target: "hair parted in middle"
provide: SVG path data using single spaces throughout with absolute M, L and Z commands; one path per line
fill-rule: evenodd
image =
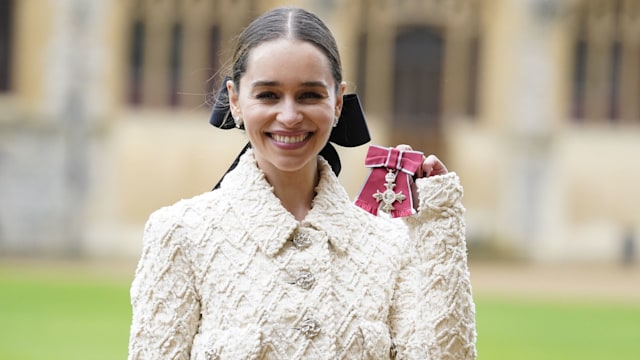
M 338 48 L 334 36 L 322 20 L 312 13 L 300 8 L 290 7 L 280 7 L 269 11 L 257 18 L 246 27 L 239 36 L 237 42 L 233 57 L 232 74 L 232 79 L 237 88 L 240 83 L 240 79 L 246 71 L 248 58 L 251 50 L 257 46 L 265 42 L 280 39 L 293 39 L 312 43 L 322 51 L 328 59 L 333 77 L 336 83 L 336 89 L 340 86 L 342 79 L 342 68 Z

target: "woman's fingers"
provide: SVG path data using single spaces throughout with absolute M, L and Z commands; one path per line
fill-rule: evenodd
M 444 175 L 448 173 L 447 169 L 443 162 L 434 155 L 432 154 L 426 157 L 425 157 L 421 168 L 418 169 L 415 176 L 419 178 L 424 177 L 428 177 L 438 175 Z M 405 151 L 411 151 L 413 150 L 411 146 L 406 144 L 400 144 L 396 146 L 397 149 Z
M 435 155 L 431 154 L 432 155 L 427 156 L 423 163 L 423 168 L 424 176 L 426 177 L 438 175 L 444 175 L 448 173 L 448 171 L 446 167 L 442 161 L 438 159 Z
M 412 149 L 413 148 L 409 145 L 405 144 L 400 144 L 396 146 L 396 150 L 397 149 L 405 151 L 411 151 Z

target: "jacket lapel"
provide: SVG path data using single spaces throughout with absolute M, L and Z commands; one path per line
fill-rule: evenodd
M 227 193 L 226 197 L 234 213 L 238 215 L 239 220 L 248 236 L 253 239 L 262 252 L 269 256 L 277 254 L 299 226 L 309 226 L 325 232 L 328 236 L 332 246 L 338 251 L 343 252 L 347 249 L 350 236 L 349 225 L 345 216 L 353 207 L 345 190 L 339 183 L 327 162 L 319 157 L 320 181 L 316 189 L 317 194 L 313 201 L 312 208 L 305 219 L 299 223 L 292 214 L 287 211 L 275 195 L 272 188 L 257 165 L 252 150 L 248 150 L 241 158 L 236 168 L 225 176 L 218 191 L 223 191 Z

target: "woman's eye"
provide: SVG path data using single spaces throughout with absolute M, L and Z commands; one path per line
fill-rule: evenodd
M 301 97 L 303 99 L 320 99 L 324 97 L 320 94 L 315 92 L 308 92 L 301 94 L 300 98 Z
M 256 96 L 257 99 L 265 99 L 263 100 L 277 99 L 277 95 L 275 93 L 271 92 L 260 92 L 262 93 L 258 93 Z

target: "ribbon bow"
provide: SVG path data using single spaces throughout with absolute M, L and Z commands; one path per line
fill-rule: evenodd
M 423 152 L 402 150 L 395 148 L 386 148 L 373 145 L 369 147 L 365 161 L 365 166 L 371 168 L 370 173 L 358 195 L 355 204 L 374 215 L 378 214 L 379 209 L 395 217 L 408 216 L 414 214 L 412 193 L 410 187 L 410 179 L 423 164 Z
M 356 94 L 345 94 L 343 97 L 343 107 L 337 125 L 333 128 L 328 142 L 319 154 L 328 161 L 334 173 L 339 176 L 341 168 L 341 163 L 337 152 L 331 143 L 346 147 L 354 147 L 362 145 L 371 140 L 363 110 L 359 100 Z M 213 108 L 210 118 L 210 124 L 221 129 L 231 129 L 235 127 L 235 123 L 232 117 L 228 100 L 228 92 L 226 84 L 230 77 L 225 77 L 219 90 Z M 247 143 L 225 174 L 234 169 L 237 165 L 239 158 L 251 147 L 250 143 Z M 222 178 L 214 188 L 215 189 L 219 187 L 222 180 Z

